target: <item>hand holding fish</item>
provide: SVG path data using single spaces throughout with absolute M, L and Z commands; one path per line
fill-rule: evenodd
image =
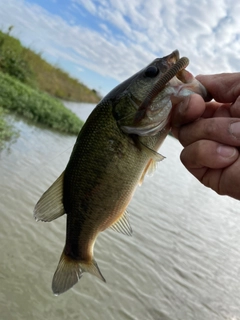
M 184 148 L 181 154 L 181 160 L 187 169 L 202 183 L 222 195 L 227 195 L 240 200 L 240 159 L 239 155 L 240 139 L 240 73 L 224 73 L 226 74 L 206 75 L 195 77 L 201 82 L 215 100 L 206 103 L 200 95 L 192 95 L 188 97 L 174 109 L 172 119 L 172 131 L 175 137 L 179 139 Z

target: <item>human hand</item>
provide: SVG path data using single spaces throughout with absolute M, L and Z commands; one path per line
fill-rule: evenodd
M 203 75 L 196 77 L 205 87 L 215 100 L 207 103 L 203 100 L 201 96 L 195 94 L 187 97 L 173 110 L 172 119 L 172 133 L 177 138 L 184 147 L 180 157 L 182 162 L 189 171 L 202 183 L 222 195 L 227 195 L 240 200 L 240 158 L 239 154 L 240 140 L 240 73 L 225 73 L 227 74 Z

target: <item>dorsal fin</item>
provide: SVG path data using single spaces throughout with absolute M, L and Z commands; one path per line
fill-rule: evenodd
M 127 211 L 125 211 L 119 220 L 112 225 L 111 226 L 110 228 L 120 233 L 122 233 L 126 235 L 131 236 L 132 234 L 132 229 L 129 222 L 127 215 Z

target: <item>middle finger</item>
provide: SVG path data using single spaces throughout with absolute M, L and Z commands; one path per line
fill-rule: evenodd
M 217 118 L 211 118 L 205 119 L 201 118 L 198 120 L 190 124 L 181 127 L 178 133 L 178 138 L 181 143 L 184 147 L 197 141 L 205 139 L 208 140 L 212 140 L 224 144 L 234 146 L 240 146 L 240 120 L 237 118 L 215 117 Z

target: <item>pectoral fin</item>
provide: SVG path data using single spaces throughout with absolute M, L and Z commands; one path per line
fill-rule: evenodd
M 40 221 L 49 222 L 61 216 L 65 213 L 64 208 L 62 201 L 63 191 L 63 183 L 64 171 L 59 177 L 52 185 L 41 197 L 34 209 L 34 216 L 37 221 L 42 220 Z
M 139 181 L 139 185 L 141 185 L 143 181 L 146 174 L 152 174 L 155 170 L 157 166 L 158 165 L 156 164 L 166 158 L 154 150 L 148 147 L 141 142 L 141 147 L 148 153 L 150 158 L 151 158 L 145 168 Z
M 132 234 L 132 229 L 129 222 L 127 215 L 127 211 L 124 212 L 124 213 L 118 221 L 113 224 L 110 228 L 120 233 L 122 233 L 126 235 L 131 236 Z
M 165 157 L 156 151 L 152 149 L 147 146 L 142 142 L 140 140 L 140 144 L 143 151 L 144 149 L 144 153 L 145 152 L 150 156 L 148 157 L 154 160 L 152 161 L 159 162 L 166 158 Z

